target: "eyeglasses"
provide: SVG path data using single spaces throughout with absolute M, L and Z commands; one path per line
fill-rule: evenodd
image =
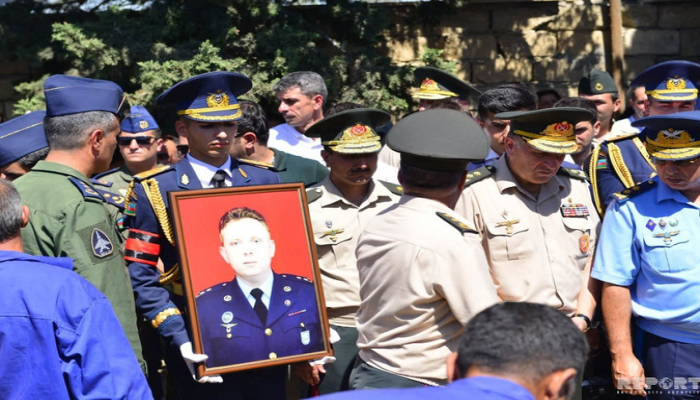
M 152 144 L 155 139 L 154 137 L 146 136 L 132 136 L 130 137 L 117 137 L 117 141 L 120 146 L 129 146 L 134 139 L 139 146 L 148 145 Z
M 696 158 L 681 160 L 666 160 L 654 159 L 654 163 L 659 166 L 665 166 L 670 163 L 674 164 L 675 166 L 682 167 L 692 165 L 697 162 L 700 157 L 696 157 Z

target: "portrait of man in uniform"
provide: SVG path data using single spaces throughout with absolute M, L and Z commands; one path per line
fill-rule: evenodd
M 298 225 L 293 221 L 304 221 L 305 211 L 299 206 L 299 218 L 287 220 L 289 214 L 296 214 L 296 210 L 276 203 L 286 203 L 285 193 L 267 193 L 279 197 L 273 203 L 253 200 L 261 198 L 265 193 L 248 194 L 238 189 L 228 189 L 213 195 L 208 192 L 197 212 L 185 202 L 181 202 L 178 230 L 186 249 L 180 253 L 191 296 L 187 295 L 194 342 L 208 358 L 204 363 L 204 370 L 219 373 L 322 357 L 329 354 L 328 327 L 317 277 L 318 268 L 313 261 L 312 248 L 308 250 L 299 245 L 304 239 L 305 224 Z M 203 232 L 215 227 L 216 240 L 209 231 L 205 240 L 201 237 Z M 207 243 L 206 253 L 198 243 Z M 203 221 L 198 215 L 203 212 L 206 216 Z M 286 243 L 290 237 L 297 243 Z M 297 195 L 296 190 L 286 191 Z M 273 226 L 279 231 L 274 235 Z M 270 222 L 265 214 L 270 214 Z

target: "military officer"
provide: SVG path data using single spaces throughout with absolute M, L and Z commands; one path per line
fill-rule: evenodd
M 596 69 L 592 69 L 588 75 L 581 78 L 579 82 L 578 91 L 578 95 L 583 98 L 594 102 L 597 108 L 598 120 L 601 124 L 597 134 L 594 138 L 594 143 L 599 143 L 606 139 L 610 139 L 610 134 L 614 120 L 613 119 L 614 115 L 619 111 L 621 104 L 618 89 L 612 77 L 605 71 Z
M 316 352 L 325 349 L 314 287 L 308 278 L 291 275 L 275 273 L 270 266 L 275 253 L 275 243 L 270 237 L 269 227 L 264 217 L 256 210 L 242 207 L 232 209 L 223 215 L 219 223 L 221 243 L 220 251 L 222 258 L 229 264 L 237 275 L 232 281 L 219 284 L 200 293 L 196 300 L 201 332 L 205 353 L 209 355 L 206 365 L 212 367 L 266 360 Z M 268 398 L 279 398 L 285 391 L 281 384 L 279 394 L 268 393 Z
M 488 154 L 488 140 L 477 123 L 459 110 L 431 109 L 410 115 L 401 120 L 389 131 L 387 145 L 401 153 L 400 181 L 404 192 L 398 203 L 388 208 L 367 223 L 359 238 L 356 253 L 359 273 L 361 302 L 357 315 L 359 356 L 351 375 L 350 385 L 356 389 L 390 387 L 439 386 L 448 382 L 444 362 L 449 353 L 456 349 L 463 327 L 472 316 L 498 301 L 478 235 L 453 209 L 462 191 L 468 162 L 481 159 Z
M 144 106 L 136 106 L 130 107 L 130 112 L 121 123 L 121 131 L 117 139 L 119 151 L 124 161 L 124 165 L 97 175 L 93 178 L 110 183 L 109 187 L 112 191 L 125 195 L 128 187 L 134 175 L 150 170 L 157 166 L 157 153 L 161 150 L 163 142 L 161 131 L 155 120 Z
M 700 309 L 697 299 L 700 282 L 697 260 L 700 256 L 698 208 L 700 199 L 700 112 L 693 111 L 645 118 L 634 122 L 633 126 L 644 128 L 641 134 L 659 175 L 618 194 L 609 207 L 602 229 L 592 274 L 593 278 L 603 281 L 602 302 L 603 315 L 609 335 L 613 374 L 617 389 L 632 394 L 644 394 L 644 382 L 647 386 L 649 399 L 696 399 L 698 386 L 690 383 L 700 375 Z M 634 347 L 640 351 L 633 355 L 630 325 L 632 315 L 638 331 Z
M 613 138 L 594 149 L 588 171 L 593 189 L 594 201 L 601 216 L 614 198 L 614 194 L 656 176 L 655 167 L 642 141 L 636 133 L 629 134 Z M 646 113 L 651 116 L 675 113 L 681 111 L 692 111 L 695 106 L 700 78 L 700 64 L 685 61 L 668 61 L 653 66 L 643 72 L 632 81 L 631 86 L 644 86 L 647 94 L 645 105 Z
M 426 66 L 416 68 L 414 72 L 414 77 L 420 84 L 418 91 L 414 94 L 414 98 L 420 101 L 419 111 L 424 111 L 431 102 L 436 100 L 451 99 L 461 105 L 465 111 L 469 112 L 469 99 L 478 99 L 482 93 L 473 86 L 446 72 L 434 67 Z
M 29 113 L 0 124 L 0 178 L 12 181 L 25 174 L 40 160 L 45 158 L 49 150 L 43 128 L 43 122 L 46 112 L 42 110 Z
M 161 167 L 136 176 L 127 194 L 126 223 L 130 230 L 125 253 L 136 297 L 136 306 L 166 340 L 165 358 L 169 370 L 174 376 L 181 398 L 218 398 L 227 394 L 237 381 L 246 382 L 246 374 L 229 375 L 224 385 L 197 385 L 188 371 L 192 363 L 204 361 L 207 356 L 194 354 L 182 314 L 184 306 L 181 281 L 171 222 L 168 215 L 167 191 L 280 183 L 277 173 L 230 158 L 228 153 L 232 138 L 236 133 L 236 121 L 241 114 L 236 97 L 250 90 L 252 83 L 246 76 L 232 72 L 210 72 L 187 79 L 174 85 L 157 98 L 157 105 L 175 108 L 179 117 L 175 126 L 179 135 L 188 139 L 190 152 L 176 165 Z M 207 382 L 220 381 L 219 377 L 204 376 L 200 381 Z M 164 268 L 163 274 L 156 268 L 158 259 L 162 260 Z
M 47 106 L 44 129 L 50 150 L 45 161 L 41 161 L 28 173 L 14 182 L 31 213 L 29 223 L 22 231 L 25 253 L 55 257 L 71 257 L 74 261 L 74 270 L 93 284 L 108 298 L 114 309 L 138 359 L 143 360 L 137 331 L 133 292 L 123 260 L 123 239 L 117 230 L 116 215 L 107 210 L 108 204 L 123 208 L 124 199 L 94 187 L 88 177 L 109 167 L 116 145 L 116 138 L 120 129 L 117 115 L 123 100 L 123 90 L 113 82 L 71 76 L 56 75 L 48 77 L 44 85 Z
M 512 112 L 497 114 L 497 118 L 511 120 L 511 131 L 504 141 L 506 152 L 493 166 L 484 167 L 469 174 L 464 192 L 455 208 L 481 236 L 480 243 L 487 257 L 493 282 L 500 298 L 505 301 L 524 301 L 544 304 L 558 309 L 570 316 L 581 330 L 590 329 L 595 305 L 593 296 L 588 289 L 590 266 L 599 220 L 594 210 L 583 171 L 560 168 L 565 155 L 575 152 L 580 148 L 576 141 L 575 126 L 580 122 L 594 119 L 593 113 L 585 109 L 563 107 L 525 112 Z
M 325 374 L 317 390 L 322 394 L 348 389 L 347 381 L 358 350 L 356 344 L 358 334 L 355 319 L 355 315 L 360 304 L 359 281 L 355 252 L 359 235 L 366 223 L 383 210 L 396 203 L 401 193 L 400 186 L 381 182 L 371 178 L 377 167 L 377 155 L 381 148 L 380 137 L 376 132 L 378 127 L 387 124 L 391 115 L 379 110 L 360 108 L 340 112 L 327 117 L 313 125 L 305 134 L 312 137 L 321 137 L 324 148 L 321 155 L 330 169 L 330 175 L 319 184 L 307 190 L 310 215 L 331 327 L 339 334 L 340 340 L 333 344 L 336 361 L 325 366 Z

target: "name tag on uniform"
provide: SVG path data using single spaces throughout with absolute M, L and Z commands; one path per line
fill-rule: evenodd
M 586 217 L 590 215 L 590 213 L 586 205 L 582 204 L 567 204 L 561 206 L 560 210 L 563 217 Z

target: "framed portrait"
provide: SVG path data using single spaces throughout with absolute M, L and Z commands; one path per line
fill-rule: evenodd
M 287 184 L 170 192 L 169 196 L 173 217 L 188 312 L 187 318 L 195 351 L 210 357 L 196 369 L 199 376 L 218 374 L 314 359 L 333 354 L 329 342 L 329 327 L 304 186 L 299 184 Z

